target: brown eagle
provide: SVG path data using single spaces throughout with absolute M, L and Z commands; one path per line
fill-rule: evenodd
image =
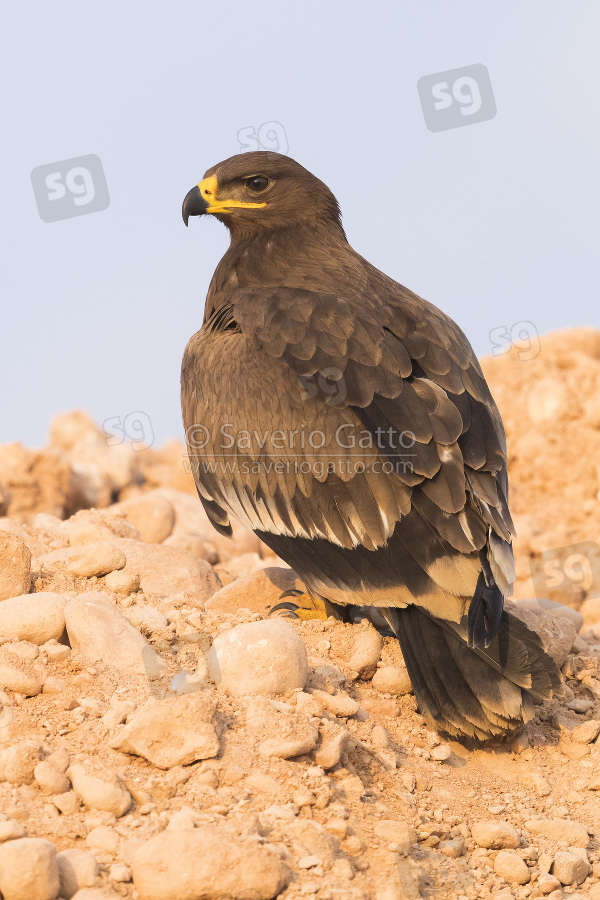
M 216 530 L 231 536 L 231 517 L 251 529 L 301 576 L 308 595 L 284 606 L 350 618 L 356 609 L 397 636 L 421 711 L 428 721 L 446 733 L 485 739 L 514 730 L 533 715 L 533 697 L 550 699 L 560 686 L 560 674 L 535 633 L 503 609 L 514 579 L 505 436 L 501 419 L 468 339 L 448 316 L 372 266 L 347 243 L 337 200 L 327 186 L 291 158 L 270 151 L 237 155 L 213 167 L 183 200 L 183 218 L 211 213 L 228 227 L 232 243 L 217 267 L 208 292 L 203 325 L 187 344 L 182 365 L 182 412 L 199 497 Z

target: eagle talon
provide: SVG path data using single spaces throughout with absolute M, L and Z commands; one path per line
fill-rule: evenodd
M 290 589 L 281 594 L 280 600 L 287 597 L 293 597 L 296 602 L 280 602 L 273 607 L 269 612 L 269 616 L 273 615 L 299 619 L 303 621 L 311 620 L 315 619 L 324 620 L 328 619 L 328 614 L 325 602 L 321 600 L 315 600 L 307 593 L 297 589 Z

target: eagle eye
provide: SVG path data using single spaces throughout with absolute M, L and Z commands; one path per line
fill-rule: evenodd
M 270 183 L 270 179 L 265 176 L 254 176 L 247 179 L 245 183 L 247 188 L 253 192 L 258 193 L 264 191 L 268 187 Z

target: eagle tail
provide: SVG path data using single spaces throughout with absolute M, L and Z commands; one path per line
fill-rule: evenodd
M 466 616 L 459 625 L 433 617 L 418 606 L 386 609 L 386 618 L 399 641 L 421 712 L 433 727 L 452 736 L 469 736 L 483 741 L 515 731 L 534 716 L 533 698 L 549 699 L 560 691 L 561 681 L 560 673 L 553 659 L 544 651 L 539 637 L 518 619 L 505 611 L 501 614 L 496 635 L 487 647 L 468 647 L 469 624 Z

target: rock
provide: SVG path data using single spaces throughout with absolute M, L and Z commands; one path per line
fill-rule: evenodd
M 306 717 L 284 708 L 278 708 L 278 705 L 264 697 L 256 697 L 249 702 L 246 715 L 247 728 L 259 741 L 258 752 L 263 756 L 287 759 L 311 752 L 317 745 L 318 731 Z
M 377 664 L 383 645 L 383 638 L 370 622 L 363 620 L 357 629 L 358 634 L 354 646 L 354 650 L 347 664 L 352 671 L 356 672 L 359 678 L 366 680 L 373 677 L 377 668 Z
M 435 849 L 450 858 L 459 858 L 464 854 L 466 849 L 464 840 L 460 837 L 455 839 L 441 840 Z
M 67 770 L 70 764 L 70 756 L 68 751 L 63 746 L 54 751 L 46 758 L 46 762 L 54 767 L 59 772 L 64 774 Z
M 99 660 L 117 668 L 151 676 L 158 674 L 167 667 L 143 636 L 136 630 L 105 593 L 97 592 L 88 592 L 79 595 L 68 602 L 65 608 L 65 616 L 67 631 L 72 648 L 90 660 Z
M 191 831 L 163 832 L 144 844 L 134 857 L 132 871 L 134 885 L 142 900 L 219 900 L 224 897 L 251 897 L 257 900 L 270 900 L 278 895 L 288 882 L 288 873 L 280 858 L 254 841 L 237 837 L 233 834 L 224 835 L 222 831 L 211 826 L 202 826 Z
M 224 585 L 228 585 L 239 579 L 244 578 L 250 575 L 259 569 L 265 567 L 265 563 L 262 559 L 258 552 L 250 552 L 230 557 L 226 562 L 217 564 L 215 568 Z
M 510 884 L 517 884 L 522 885 L 527 884 L 530 880 L 530 872 L 524 860 L 513 850 L 501 850 L 497 855 L 494 864 L 494 872 Z
M 137 528 L 119 516 L 113 515 L 109 510 L 93 509 L 86 509 L 78 512 L 59 526 L 60 534 L 64 536 L 72 547 L 104 540 L 112 541 L 116 537 L 137 540 L 141 540 L 141 536 Z
M 397 844 L 399 851 L 406 855 L 410 852 L 411 846 L 416 843 L 417 837 L 413 828 L 406 821 L 383 819 L 374 823 L 374 833 L 382 840 L 389 844 Z
M 122 864 L 115 864 L 109 867 L 109 879 L 114 882 L 119 883 L 126 883 L 131 881 L 131 873 L 128 867 Z
M 96 886 L 100 881 L 100 870 L 98 862 L 92 854 L 80 849 L 67 849 L 57 854 L 57 859 L 60 882 L 60 897 L 69 900 L 82 888 Z
M 125 572 L 121 571 L 113 571 L 106 576 L 104 581 L 106 588 L 120 594 L 128 594 L 136 592 L 140 589 L 140 579 L 137 573 L 130 571 Z
M 451 747 L 447 744 L 439 744 L 432 748 L 431 752 L 431 756 L 434 760 L 442 762 L 447 761 L 452 755 L 452 751 Z
M 62 518 L 66 507 L 72 473 L 70 466 L 60 453 L 50 450 L 30 450 L 17 443 L 0 446 L 0 467 L 4 487 L 11 495 L 9 511 L 13 519 L 36 512 L 46 512 Z
M 65 793 L 70 790 L 71 785 L 67 776 L 59 771 L 45 759 L 36 765 L 34 771 L 34 779 L 45 794 L 60 794 Z
M 50 661 L 55 662 L 62 662 L 66 660 L 70 657 L 71 653 L 70 647 L 61 644 L 55 639 L 51 639 L 40 646 L 46 653 Z
M 42 692 L 44 673 L 40 668 L 26 662 L 18 656 L 1 647 L 0 652 L 0 690 L 11 690 L 27 696 L 34 696 Z
M 528 775 L 527 779 L 532 785 L 536 792 L 540 796 L 549 796 L 552 791 L 552 787 L 545 777 L 540 772 L 533 772 Z
M 321 725 L 320 730 L 321 741 L 318 749 L 315 754 L 315 761 L 318 766 L 325 770 L 331 769 L 339 763 L 341 758 L 342 753 L 347 745 L 351 742 L 351 735 L 346 729 L 340 728 L 334 724 L 325 722 Z
M 199 760 L 211 758 L 219 753 L 219 740 L 212 721 L 216 703 L 212 696 L 205 694 L 191 693 L 162 700 L 156 700 L 135 715 L 120 733 L 109 743 L 113 748 L 145 758 L 154 765 L 164 769 L 179 765 L 187 765 Z
M 586 744 L 590 743 L 596 739 L 600 733 L 600 721 L 592 719 L 590 719 L 572 729 L 570 736 L 573 741 Z
M 81 806 L 81 798 L 75 791 L 71 790 L 63 794 L 52 796 L 52 802 L 60 812 L 67 816 L 73 815 L 78 812 Z
M 294 819 L 286 829 L 292 842 L 294 854 L 299 858 L 306 856 L 316 856 L 328 866 L 333 862 L 340 843 L 330 832 L 317 822 L 305 819 Z
M 574 847 L 578 847 L 587 848 L 589 844 L 589 838 L 587 828 L 579 822 L 566 819 L 553 818 L 555 819 L 533 819 L 525 822 L 525 826 L 532 834 L 539 835 L 556 842 L 565 841 Z
M 553 875 L 564 885 L 582 884 L 592 870 L 587 859 L 573 852 L 565 851 L 560 851 L 556 853 L 554 860 Z
M 358 711 L 359 707 L 359 703 L 347 695 L 341 692 L 332 695 L 324 691 L 312 689 L 310 693 L 315 700 L 324 708 L 335 715 L 346 718 L 355 715 Z
M 547 599 L 520 599 L 515 602 L 518 607 L 527 610 L 533 610 L 534 612 L 549 613 L 559 618 L 567 618 L 575 627 L 578 633 L 584 624 L 584 618 L 582 614 L 576 610 L 562 603 Z
M 177 593 L 183 593 L 189 596 L 192 603 L 202 609 L 205 603 L 222 585 L 213 567 L 203 560 L 184 550 L 157 544 L 147 544 L 137 541 L 117 538 L 114 542 L 125 555 L 128 562 L 122 572 L 139 574 L 141 590 L 148 596 L 167 598 Z
M 26 837 L 6 842 L 0 846 L 0 889 L 4 900 L 56 900 L 60 889 L 58 867 L 55 849 L 51 843 L 42 839 Z
M 126 564 L 126 558 L 124 553 L 110 541 L 100 541 L 84 545 L 84 549 L 71 557 L 67 565 L 68 572 L 80 577 L 104 576 L 114 571 L 123 569 Z
M 142 628 L 151 633 L 165 631 L 168 627 L 169 622 L 166 616 L 153 606 L 146 604 L 137 604 L 127 608 L 125 615 L 128 620 L 137 628 Z
M 118 817 L 122 815 L 128 810 L 131 803 L 131 797 L 128 791 L 120 779 L 97 759 L 88 759 L 80 763 L 71 765 L 67 772 L 75 790 L 85 805 L 93 809 L 109 812 Z
M 551 613 L 531 608 L 526 609 L 510 600 L 505 605 L 507 612 L 518 618 L 539 636 L 546 651 L 555 661 L 560 668 L 566 660 L 572 646 L 577 630 L 571 619 L 564 616 L 559 617 Z
M 515 828 L 507 822 L 485 821 L 472 823 L 471 828 L 473 839 L 480 847 L 496 850 L 505 849 L 516 849 L 519 845 L 519 835 Z
M 40 592 L 32 594 L 22 594 L 3 601 L 0 605 L 0 642 L 5 642 L 14 637 L 39 645 L 53 639 L 58 640 L 64 632 L 65 624 L 65 616 L 64 612 L 67 601 L 65 597 L 53 592 Z
M 560 889 L 560 883 L 554 875 L 546 874 L 541 874 L 538 878 L 537 885 L 544 895 L 550 894 L 554 891 Z
M 218 685 L 222 685 L 236 695 L 261 694 L 268 696 L 303 687 L 306 682 L 308 671 L 306 650 L 302 640 L 291 625 L 283 619 L 271 619 L 240 625 L 218 636 L 205 657 L 211 678 Z
M 381 693 L 388 693 L 398 696 L 402 696 L 412 692 L 413 688 L 407 670 L 393 666 L 381 666 L 375 673 L 372 680 L 372 686 Z
M 117 853 L 119 842 L 119 835 L 111 828 L 105 825 L 99 825 L 91 830 L 88 834 L 86 840 L 87 846 L 93 849 L 97 849 L 103 851 L 112 855 Z
M 593 597 L 584 600 L 581 606 L 580 612 L 583 618 L 583 627 L 590 628 L 600 624 L 600 597 Z
M 280 567 L 264 567 L 252 573 L 236 580 L 222 588 L 212 595 L 205 605 L 206 610 L 233 614 L 240 608 L 249 609 L 257 613 L 266 614 L 274 606 L 280 602 L 282 593 L 296 588 L 302 590 L 302 584 L 293 570 Z
M 27 740 L 10 747 L 0 753 L 0 768 L 5 780 L 11 784 L 19 785 L 32 783 L 34 779 L 34 771 L 42 756 L 42 746 L 35 741 Z
M 162 543 L 172 532 L 175 522 L 175 511 L 170 501 L 164 496 L 156 492 L 146 494 L 111 506 L 112 513 L 123 517 L 137 528 L 143 541 L 147 543 Z
M 28 593 L 31 586 L 30 572 L 31 568 L 31 552 L 25 543 L 13 533 L 6 531 L 0 531 L 0 601 L 4 601 L 9 598 Z
M 4 819 L 0 821 L 0 843 L 24 837 L 27 835 L 26 829 L 19 823 L 12 819 Z

